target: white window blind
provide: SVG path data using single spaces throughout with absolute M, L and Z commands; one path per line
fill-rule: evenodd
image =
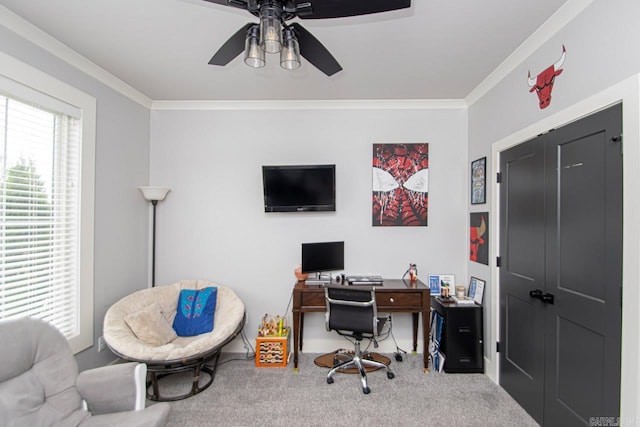
M 31 316 L 46 320 L 57 326 L 64 335 L 70 338 L 80 334 L 79 308 L 80 276 L 80 167 L 81 122 L 78 118 L 37 105 L 28 104 L 0 94 L 0 318 Z

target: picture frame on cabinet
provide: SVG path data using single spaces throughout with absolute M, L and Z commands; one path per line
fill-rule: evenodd
M 484 290 L 486 283 L 485 281 L 472 276 L 471 275 L 468 293 L 468 297 L 474 300 L 477 304 L 482 305 L 483 302 Z
M 438 296 L 442 295 L 442 288 L 446 286 L 449 288 L 450 295 L 453 295 L 454 291 L 455 281 L 455 275 L 451 274 L 445 274 L 441 275 L 429 275 L 430 296 Z
M 471 163 L 471 204 L 473 205 L 486 203 L 486 156 L 476 160 Z

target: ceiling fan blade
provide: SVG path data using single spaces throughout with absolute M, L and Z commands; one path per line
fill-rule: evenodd
M 298 41 L 301 55 L 322 72 L 329 76 L 330 76 L 342 70 L 341 66 L 326 48 L 309 32 L 300 25 L 301 24 L 293 23 L 289 26 L 293 29 Z
M 351 0 L 347 1 L 341 0 L 308 0 L 306 1 L 296 1 L 296 6 L 299 18 L 304 19 L 320 19 L 345 17 L 372 14 L 391 11 L 411 7 L 411 0 Z
M 209 2 L 226 6 L 237 7 L 235 8 L 247 9 L 248 7 L 248 0 L 203 0 Z
M 217 65 L 222 66 L 226 65 L 244 51 L 245 47 L 245 41 L 248 29 L 254 25 L 253 23 L 248 23 L 239 30 L 226 41 L 213 56 L 209 62 L 210 65 Z

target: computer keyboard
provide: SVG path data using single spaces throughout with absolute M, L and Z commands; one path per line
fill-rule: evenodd
M 375 285 L 379 286 L 383 285 L 383 280 L 382 276 L 374 275 L 359 275 L 355 276 L 346 276 L 345 279 L 348 285 L 368 285 L 370 286 Z

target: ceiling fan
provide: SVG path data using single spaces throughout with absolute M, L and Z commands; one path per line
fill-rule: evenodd
M 298 23 L 287 24 L 288 21 L 296 17 L 303 19 L 327 19 L 379 13 L 411 7 L 411 0 L 238 0 L 204 0 L 213 3 L 243 9 L 260 19 L 260 23 L 248 23 L 229 38 L 212 57 L 208 64 L 222 66 L 226 65 L 244 51 L 246 64 L 257 69 L 266 65 L 265 53 L 280 53 L 281 66 L 286 69 L 294 69 L 300 67 L 300 55 L 329 77 L 343 69 L 323 44 Z

